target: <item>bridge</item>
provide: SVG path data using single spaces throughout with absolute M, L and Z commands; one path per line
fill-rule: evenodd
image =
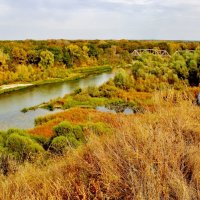
M 134 50 L 131 54 L 132 54 L 132 56 L 136 57 L 140 56 L 144 53 L 148 53 L 156 55 L 159 55 L 165 57 L 170 57 L 172 56 L 168 53 L 169 52 L 165 50 L 149 49 L 138 49 Z M 196 50 L 177 50 L 173 55 L 188 51 L 188 52 L 192 52 L 192 53 Z

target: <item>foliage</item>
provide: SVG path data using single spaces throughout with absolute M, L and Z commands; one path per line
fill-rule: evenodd
M 100 95 L 103 97 L 109 98 L 118 96 L 118 90 L 114 84 L 113 81 L 109 81 L 108 83 L 104 84 L 103 85 L 99 87 Z
M 48 159 L 43 158 L 34 163 L 27 163 L 19 167 L 18 163 L 11 164 L 12 159 L 5 156 L 0 156 L 0 167 L 2 172 L 0 184 L 0 199 L 46 199 L 47 197 L 51 199 L 73 199 L 85 197 L 85 199 L 158 199 L 187 200 L 200 198 L 199 176 L 200 158 L 200 151 L 199 147 L 200 139 L 200 126 L 199 122 L 200 110 L 193 102 L 193 98 L 187 90 L 185 92 L 166 90 L 160 92 L 156 92 L 154 96 L 154 108 L 153 112 L 146 112 L 142 115 L 137 115 L 127 116 L 119 114 L 108 114 L 96 112 L 93 110 L 77 109 L 73 109 L 69 112 L 63 112 L 56 115 L 57 120 L 70 119 L 74 122 L 82 119 L 81 125 L 86 133 L 90 132 L 90 137 L 87 141 L 87 145 L 82 148 L 72 149 L 65 154 L 63 150 L 68 143 L 65 136 L 60 136 L 53 138 L 52 146 L 55 145 L 55 149 L 51 153 L 62 154 L 62 156 L 53 156 Z M 111 134 L 105 129 L 103 124 L 99 124 L 99 122 L 112 125 Z M 103 130 L 103 137 L 98 137 L 99 133 L 93 134 L 97 130 Z M 6 172 L 12 166 L 18 170 Z M 1 132 L 0 135 L 4 138 L 5 132 Z M 89 117 L 84 124 L 87 113 Z M 199 88 L 191 88 L 197 92 Z M 71 146 L 66 146 L 67 150 Z
M 62 154 L 66 149 L 68 147 L 75 148 L 79 146 L 82 142 L 85 142 L 85 139 L 82 128 L 78 125 L 73 125 L 67 121 L 64 121 L 62 122 L 53 128 L 55 134 L 50 144 L 50 150 L 51 150 L 56 153 Z
M 88 74 L 92 73 L 89 71 L 94 71 L 92 66 L 106 66 L 104 65 L 125 67 L 133 65 L 132 70 L 134 79 L 137 79 L 136 83 L 131 79 L 127 79 L 133 84 L 135 84 L 135 89 L 142 91 L 150 91 L 167 87 L 170 85 L 175 85 L 175 87 L 180 88 L 182 84 L 198 85 L 199 79 L 200 57 L 199 42 L 185 42 L 163 41 L 137 41 L 121 40 L 117 41 L 111 40 L 104 41 L 98 40 L 92 41 L 78 41 L 54 40 L 38 41 L 27 40 L 23 41 L 0 41 L 0 85 L 16 82 L 29 82 L 45 80 L 52 78 L 64 78 L 69 76 L 67 69 L 77 69 L 76 73 L 82 73 L 80 69 L 84 69 L 86 67 L 89 69 Z M 134 57 L 131 53 L 136 49 L 150 49 L 166 50 L 171 54 L 172 58 L 163 57 L 156 55 L 143 54 L 139 57 Z M 125 80 L 125 75 L 121 71 L 115 79 L 117 87 L 132 87 Z M 174 54 L 177 50 L 184 50 L 178 53 Z M 192 52 L 186 50 L 196 50 Z M 132 76 L 131 75 L 128 71 L 128 76 Z
M 0 49 L 0 71 L 4 71 L 8 69 L 8 63 L 9 59 L 10 59 L 8 54 L 4 53 L 2 49 Z
M 40 54 L 40 59 L 39 66 L 44 69 L 49 69 L 47 68 L 53 67 L 54 63 L 54 54 L 47 50 L 46 51 L 42 51 Z
M 12 133 L 7 139 L 6 143 L 6 147 L 8 148 L 10 152 L 17 156 L 17 158 L 23 161 L 24 160 L 30 158 L 35 154 L 43 151 L 44 150 L 42 146 L 32 140 L 28 137 L 20 135 L 17 133 Z
M 80 88 L 76 88 L 74 91 L 75 94 L 78 94 L 82 92 L 82 89 Z
M 67 138 L 68 137 L 62 136 L 57 136 L 59 137 L 55 137 L 52 141 L 50 146 L 50 150 L 54 152 L 55 153 L 59 154 L 63 154 L 67 147 L 68 147 Z
M 67 121 L 65 121 L 63 122 L 58 125 L 54 127 L 54 131 L 56 135 L 56 136 L 65 135 L 66 137 L 67 134 L 72 132 L 73 128 L 71 124 Z
M 25 64 L 27 61 L 27 53 L 23 48 L 15 47 L 12 49 L 12 55 L 11 55 L 14 62 L 18 64 Z
M 120 69 L 115 76 L 114 79 L 115 86 L 123 89 L 129 89 L 131 84 L 131 79 L 128 75 L 125 70 L 121 69 Z
M 88 90 L 88 94 L 92 97 L 99 97 L 100 95 L 99 88 L 94 86 L 89 86 L 87 90 Z

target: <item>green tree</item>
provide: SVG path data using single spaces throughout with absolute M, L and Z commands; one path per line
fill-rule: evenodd
M 73 61 L 70 55 L 70 53 L 68 49 L 66 48 L 64 49 L 63 58 L 63 63 L 68 67 L 72 67 L 73 65 Z
M 98 48 L 93 44 L 88 44 L 89 51 L 88 52 L 89 57 L 98 57 Z
M 62 62 L 63 58 L 63 54 L 62 49 L 61 47 L 51 47 L 47 49 L 54 54 L 54 58 L 56 62 Z
M 40 59 L 39 66 L 44 69 L 47 69 L 54 66 L 54 57 L 53 53 L 47 50 L 43 51 L 40 53 Z
M 68 51 L 71 59 L 71 64 L 74 65 L 75 60 L 78 60 L 81 55 L 81 49 L 78 45 L 72 44 L 70 44 L 67 48 Z
M 194 86 L 195 85 L 197 86 L 199 84 L 200 72 L 199 67 L 198 69 L 197 62 L 194 60 L 190 60 L 189 67 L 189 76 L 188 78 L 190 85 Z
M 120 88 L 125 89 L 129 89 L 130 87 L 130 78 L 126 72 L 125 70 L 121 69 L 120 69 L 116 75 L 115 74 L 114 81 L 115 85 Z

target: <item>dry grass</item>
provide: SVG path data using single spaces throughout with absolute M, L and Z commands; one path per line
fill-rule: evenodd
M 29 164 L 20 168 L 18 172 L 8 177 L 1 177 L 0 188 L 0 199 L 8 200 L 13 199 L 71 199 L 134 199 L 138 200 L 161 199 L 174 199 L 187 200 L 200 199 L 200 122 L 200 108 L 192 104 L 192 100 L 185 94 L 175 95 L 173 91 L 167 94 L 157 94 L 154 99 L 155 103 L 154 112 L 148 112 L 143 115 L 137 115 L 131 118 L 120 114 L 118 121 L 118 130 L 111 136 L 98 137 L 92 136 L 86 146 L 80 148 L 80 149 L 69 152 L 63 157 L 52 159 L 46 165 L 36 164 Z M 111 120 L 116 120 L 113 116 Z

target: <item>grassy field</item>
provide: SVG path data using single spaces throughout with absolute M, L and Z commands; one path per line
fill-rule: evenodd
M 23 167 L 19 167 L 16 173 L 11 173 L 8 177 L 1 176 L 0 189 L 0 199 L 65 199 L 158 199 L 174 199 L 187 200 L 200 198 L 200 187 L 199 183 L 200 179 L 199 171 L 200 167 L 200 150 L 199 146 L 200 140 L 200 108 L 194 104 L 194 99 L 187 93 L 178 93 L 173 91 L 157 93 L 153 96 L 154 106 L 154 111 L 147 111 L 143 114 L 130 115 L 105 113 L 101 113 L 90 109 L 74 108 L 62 113 L 56 115 L 31 131 L 33 134 L 44 133 L 46 129 L 51 130 L 51 127 L 64 120 L 70 121 L 71 123 L 76 124 L 101 121 L 111 126 L 112 133 L 99 136 L 92 134 L 86 144 L 76 149 L 71 149 L 63 157 L 55 156 L 44 163 L 41 159 L 33 163 L 25 163 Z
M 152 199 L 187 200 L 200 199 L 200 177 L 199 173 L 200 165 L 200 123 L 200 108 L 195 101 L 200 87 L 191 87 L 184 82 L 178 81 L 180 87 L 173 89 L 173 85 L 163 80 L 163 85 L 152 85 L 151 76 L 147 76 L 144 80 L 132 77 L 132 70 L 119 69 L 114 78 L 98 87 L 91 86 L 84 89 L 78 88 L 72 93 L 50 101 L 39 106 L 51 110 L 59 108 L 62 112 L 42 117 L 35 118 L 35 128 L 28 130 L 9 129 L 8 131 L 0 131 L 0 192 L 0 199 L 31 199 L 130 199 L 143 200 Z M 119 109 L 119 113 L 100 112 L 96 110 L 96 106 L 106 106 Z M 91 73 L 89 69 L 74 70 L 74 74 L 81 74 L 86 77 Z M 133 108 L 134 114 L 127 115 L 122 112 L 124 108 Z M 38 106 L 24 109 L 24 113 Z M 96 72 L 104 70 L 100 67 Z M 138 82 L 142 87 L 138 88 Z

